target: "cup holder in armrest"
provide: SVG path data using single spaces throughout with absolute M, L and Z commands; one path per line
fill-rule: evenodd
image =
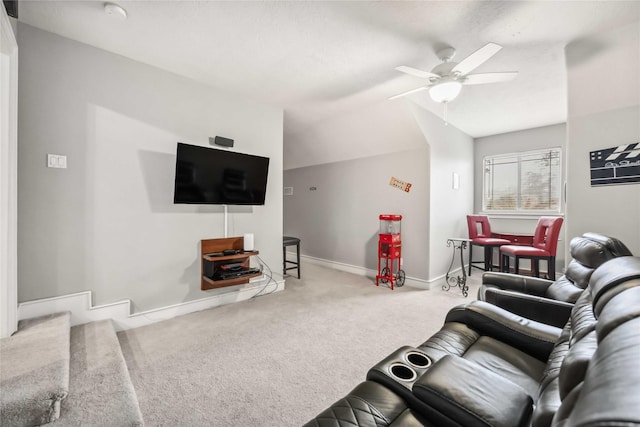
M 426 355 L 420 352 L 416 351 L 408 351 L 405 355 L 407 362 L 411 365 L 415 367 L 425 369 L 431 366 L 432 362 L 430 358 Z
M 401 363 L 392 363 L 389 368 L 390 373 L 397 379 L 404 381 L 415 381 L 417 377 L 416 371 L 411 367 Z
M 390 388 L 402 396 L 411 396 L 413 385 L 418 378 L 423 375 L 432 363 L 428 355 L 413 347 L 408 346 L 404 346 L 392 353 L 369 370 L 367 374 L 367 379 L 380 383 Z

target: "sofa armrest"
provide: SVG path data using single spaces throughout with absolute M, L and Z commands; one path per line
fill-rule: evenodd
M 486 288 L 484 294 L 484 301 L 495 305 L 511 312 L 529 319 L 561 328 L 565 325 L 569 318 L 574 304 L 538 296 L 494 288 Z
M 490 272 L 485 272 L 482 277 L 482 287 L 495 287 L 508 290 L 540 296 L 544 296 L 547 290 L 554 281 L 540 278 L 524 276 L 510 273 Z
M 465 324 L 473 330 L 501 341 L 537 358 L 545 363 L 562 331 L 560 328 L 525 318 L 483 301 L 474 301 L 467 304 L 456 307 L 450 310 L 446 317 L 445 322 L 456 322 Z
M 520 386 L 489 370 L 475 363 L 456 356 L 446 356 L 433 365 L 413 386 L 414 395 L 422 402 L 463 426 L 512 427 L 527 426 L 533 409 L 533 400 Z
M 357 386 L 345 397 L 337 401 L 333 405 L 305 424 L 304 427 L 317 427 L 331 425 L 345 425 L 363 427 L 378 427 L 391 425 L 407 408 L 406 402 L 400 397 L 382 385 L 371 381 L 365 381 Z M 354 413 L 360 414 L 355 418 Z

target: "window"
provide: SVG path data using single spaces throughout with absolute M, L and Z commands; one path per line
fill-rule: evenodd
M 556 148 L 542 150 L 491 156 L 486 156 L 483 160 L 484 170 L 483 193 L 483 211 L 516 212 L 520 213 L 531 212 L 559 212 L 561 197 L 561 148 Z

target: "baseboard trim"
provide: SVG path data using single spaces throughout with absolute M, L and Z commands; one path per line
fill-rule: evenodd
M 234 303 L 250 299 L 259 292 L 270 293 L 284 290 L 285 280 L 273 280 L 265 286 L 266 279 L 257 278 L 241 288 L 196 300 L 188 301 L 168 306 L 135 313 L 131 313 L 131 301 L 127 299 L 118 302 L 93 306 L 92 301 L 92 291 L 87 291 L 19 303 L 18 308 L 18 319 L 21 320 L 64 311 L 71 311 L 71 326 L 112 318 L 116 331 L 135 328 L 170 319 L 174 317 L 223 305 Z
M 364 267 L 319 258 L 306 255 L 301 255 L 301 259 L 303 259 L 310 263 L 325 267 L 363 276 L 368 277 L 374 280 L 378 270 L 369 269 Z M 427 290 L 431 289 L 436 285 L 438 287 L 444 283 L 446 279 L 446 273 L 428 280 L 411 277 L 405 277 L 405 284 L 409 286 Z M 459 267 L 449 272 L 449 276 L 461 274 L 461 268 Z M 291 255 L 295 257 L 295 252 L 287 252 L 287 255 Z M 464 266 L 468 270 L 468 264 Z
M 377 270 L 370 269 L 363 267 L 330 260 L 323 259 L 306 255 L 301 255 L 301 259 L 303 259 L 310 263 L 333 269 L 371 278 L 374 282 L 377 274 Z M 431 289 L 431 282 L 426 280 L 407 276 L 405 279 L 405 285 L 422 289 Z M 295 256 L 295 252 L 291 254 Z

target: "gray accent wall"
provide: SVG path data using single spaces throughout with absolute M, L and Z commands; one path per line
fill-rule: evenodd
M 235 139 L 234 151 L 270 157 L 270 167 L 265 206 L 229 207 L 228 236 L 255 233 L 255 245 L 264 261 L 277 272 L 282 262 L 282 169 L 283 111 L 96 48 L 19 23 L 18 42 L 20 51 L 19 84 L 19 215 L 18 236 L 19 300 L 24 301 L 88 290 L 93 290 L 94 304 L 104 304 L 128 298 L 132 300 L 135 312 L 203 298 L 219 293 L 237 292 L 237 287 L 204 292 L 200 290 L 199 240 L 224 237 L 224 219 L 222 206 L 173 205 L 176 142 L 208 146 L 208 138 L 217 135 Z M 67 169 L 46 168 L 46 154 L 67 155 Z
M 568 122 L 567 233 L 572 237 L 588 231 L 595 231 L 620 238 L 636 256 L 640 253 L 640 184 L 618 185 L 595 187 L 590 186 L 590 151 L 640 142 L 640 28 L 637 22 L 625 27 L 601 33 L 574 42 L 565 47 L 568 75 Z
M 284 197 L 284 234 L 301 238 L 301 253 L 312 257 L 377 271 L 377 250 L 380 214 L 402 214 L 402 234 L 403 268 L 407 276 L 424 280 L 427 276 L 428 214 L 429 159 L 427 147 L 346 161 L 286 170 L 284 174 L 284 187 L 293 187 L 293 195 Z M 392 176 L 412 184 L 409 193 L 389 185 Z
M 363 148 L 358 159 L 290 169 L 284 171 L 284 187 L 293 187 L 293 195 L 284 197 L 284 233 L 302 238 L 301 252 L 306 255 L 331 262 L 377 271 L 377 247 L 379 228 L 379 214 L 402 214 L 403 267 L 411 284 L 422 287 L 430 287 L 442 281 L 451 260 L 452 249 L 446 246 L 447 237 L 466 237 L 466 216 L 473 208 L 473 139 L 454 127 L 446 124 L 430 112 L 406 100 L 400 106 L 391 103 L 385 115 L 382 107 L 361 111 L 358 119 L 353 121 L 348 134 L 360 146 L 369 139 L 376 151 L 387 141 L 387 154 L 372 153 Z M 316 134 L 340 136 L 339 130 L 347 124 L 342 119 L 325 124 L 326 128 L 317 130 Z M 413 185 L 408 193 L 388 185 L 392 176 Z M 453 172 L 459 175 L 459 188 L 453 189 Z M 370 128 L 389 130 L 373 134 Z M 351 139 L 345 139 L 344 143 L 349 144 Z

